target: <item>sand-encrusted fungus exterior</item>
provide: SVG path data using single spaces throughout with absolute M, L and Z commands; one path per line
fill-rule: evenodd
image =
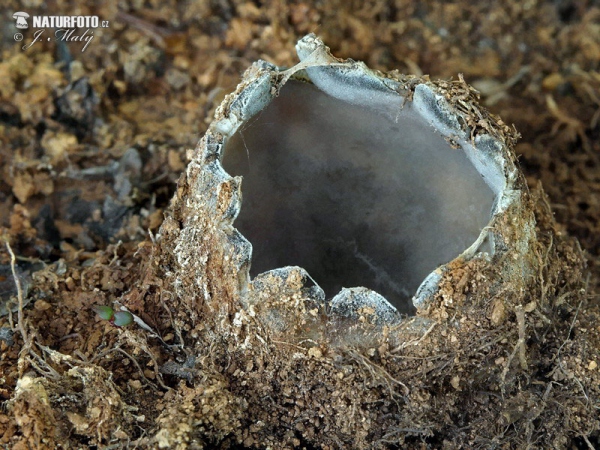
M 493 444 L 534 442 L 543 447 L 562 447 L 569 437 L 587 433 L 574 422 L 564 426 L 561 418 L 580 401 L 564 392 L 580 383 L 589 398 L 597 393 L 589 378 L 561 376 L 570 370 L 549 339 L 567 339 L 570 319 L 581 300 L 582 258 L 570 241 L 557 235 L 542 192 L 532 197 L 512 153 L 517 133 L 478 105 L 476 92 L 463 81 L 441 81 L 369 70 L 363 63 L 336 59 L 318 38 L 310 34 L 298 42 L 299 64 L 284 71 L 261 60 L 248 69 L 236 91 L 226 97 L 192 157 L 157 240 L 162 253 L 159 270 L 174 293 L 171 307 L 178 329 L 201 365 L 185 400 L 188 410 L 166 409 L 157 441 L 163 447 L 228 439 L 255 448 L 286 448 L 306 445 L 325 448 L 385 448 L 390 445 L 488 448 Z M 206 415 L 200 405 L 205 401 L 221 401 L 219 414 Z M 592 402 L 577 408 L 578 415 L 594 415 Z

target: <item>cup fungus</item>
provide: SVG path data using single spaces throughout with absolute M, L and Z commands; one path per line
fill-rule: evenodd
M 296 44 L 301 63 L 285 71 L 260 60 L 249 69 L 237 91 L 226 98 L 200 145 L 200 158 L 191 166 L 203 172 L 196 194 L 208 202 L 203 206 L 222 217 L 221 225 L 233 246 L 242 298 L 252 276 L 279 268 L 300 266 L 325 293 L 317 296 L 337 299 L 330 304 L 339 306 L 342 298 L 350 298 L 344 289 L 361 288 L 363 303 L 375 307 L 376 314 L 390 317 L 390 310 L 414 314 L 414 307 L 425 308 L 437 289 L 442 274 L 453 259 L 490 258 L 507 246 L 497 223 L 509 219 L 511 206 L 520 202 L 517 171 L 504 135 L 507 131 L 461 97 L 451 98 L 451 85 L 438 84 L 411 77 L 394 77 L 374 72 L 361 63 L 335 59 L 319 39 L 310 34 Z M 522 237 L 527 240 L 530 218 L 523 225 Z M 352 316 L 354 312 L 338 307 L 331 309 Z M 483 124 L 486 132 L 474 131 Z M 509 244 L 520 245 L 522 238 Z
M 337 60 L 319 39 L 310 34 L 296 44 L 301 63 L 284 71 L 261 60 L 250 66 L 236 90 L 224 99 L 184 173 L 156 241 L 163 259 L 155 263 L 164 287 L 159 298 L 172 293 L 170 308 L 176 328 L 202 365 L 193 390 L 201 397 L 219 385 L 229 421 L 205 423 L 209 416 L 197 410 L 189 435 L 196 436 L 213 426 L 217 440 L 237 432 L 237 440 L 280 448 L 303 444 L 335 448 L 387 448 L 388 443 L 405 448 L 438 444 L 449 436 L 458 447 L 490 446 L 489 429 L 513 430 L 517 440 L 530 423 L 522 408 L 545 412 L 537 436 L 550 447 L 567 413 L 551 411 L 545 396 L 559 395 L 551 402 L 563 404 L 557 390 L 535 380 L 557 370 L 546 351 L 558 348 L 571 332 L 557 312 L 580 301 L 583 260 L 566 238 L 556 235 L 550 210 L 530 195 L 513 153 L 516 133 L 478 105 L 476 92 L 462 80 L 446 81 L 373 71 L 360 62 Z M 177 405 L 161 414 L 160 446 L 174 447 L 190 413 Z M 584 414 L 598 414 L 590 406 Z

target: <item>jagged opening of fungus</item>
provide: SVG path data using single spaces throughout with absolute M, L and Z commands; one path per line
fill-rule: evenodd
M 410 101 L 399 107 L 394 117 L 365 106 L 357 106 L 332 97 L 308 83 L 289 81 L 267 107 L 247 122 L 225 143 L 223 166 L 231 175 L 242 175 L 243 205 L 234 225 L 253 245 L 251 276 L 282 266 L 296 265 L 305 268 L 331 299 L 343 287 L 365 286 L 381 294 L 401 312 L 412 312 L 410 300 L 425 277 L 437 267 L 455 258 L 473 243 L 490 220 L 494 194 L 462 150 L 454 148 L 417 112 Z

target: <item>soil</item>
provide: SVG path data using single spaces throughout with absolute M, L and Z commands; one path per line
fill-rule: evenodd
M 4 2 L 0 68 L 0 360 L 0 446 L 14 448 L 600 448 L 600 302 L 597 295 L 600 281 L 600 9 L 594 1 L 419 2 L 365 1 L 265 1 L 216 0 L 197 2 L 106 2 L 101 8 L 68 2 Z M 521 134 L 515 149 L 532 193 L 544 270 L 533 290 L 510 299 L 488 293 L 474 281 L 469 287 L 478 301 L 466 302 L 456 288 L 462 280 L 449 280 L 444 294 L 459 300 L 449 307 L 440 297 L 429 313 L 429 319 L 466 318 L 454 334 L 432 326 L 425 346 L 394 346 L 393 339 L 376 337 L 369 346 L 342 346 L 334 329 L 320 335 L 310 333 L 322 318 L 271 334 L 261 330 L 259 318 L 245 316 L 216 277 L 209 289 L 224 296 L 219 310 L 199 298 L 182 298 L 171 282 L 174 256 L 156 244 L 155 234 L 176 235 L 179 211 L 169 211 L 171 198 L 181 198 L 187 186 L 183 173 L 192 151 L 225 95 L 234 90 L 243 71 L 258 58 L 286 67 L 296 63 L 294 43 L 309 31 L 318 34 L 338 57 L 362 60 L 371 68 L 449 80 L 462 77 L 480 92 L 480 102 Z M 56 40 L 51 28 L 34 44 L 34 31 L 14 28 L 13 12 L 26 10 L 32 16 L 95 15 L 108 26 L 94 29 L 91 42 Z M 94 306 L 124 306 L 136 316 L 137 323 L 121 328 L 95 314 Z M 281 287 L 262 308 L 293 314 L 271 300 L 294 295 Z M 485 278 L 487 269 L 474 260 L 457 269 Z

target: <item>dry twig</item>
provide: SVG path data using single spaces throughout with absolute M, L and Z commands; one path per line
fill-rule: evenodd
M 518 351 L 521 369 L 527 372 L 528 366 L 526 357 L 525 334 L 526 327 L 525 322 L 525 313 L 522 305 L 517 305 L 515 308 L 515 312 L 517 320 L 518 332 L 519 337 L 510 355 L 502 372 L 501 379 L 502 389 L 504 389 L 505 380 L 513 360 Z

